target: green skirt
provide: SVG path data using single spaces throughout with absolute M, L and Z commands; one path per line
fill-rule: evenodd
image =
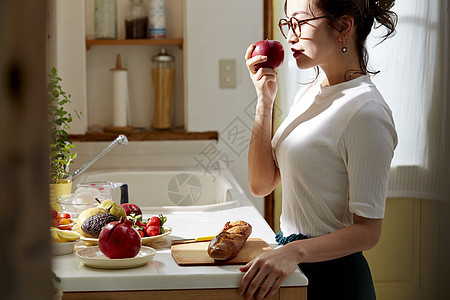
M 307 296 L 307 300 L 375 300 L 376 298 L 373 282 L 369 266 L 361 251 L 353 254 L 340 258 L 328 261 L 313 263 L 300 263 L 299 266 L 308 279 Z M 278 244 L 283 245 L 292 241 L 308 238 L 308 237 L 300 234 L 287 237 L 283 237 L 281 230 L 276 237 Z

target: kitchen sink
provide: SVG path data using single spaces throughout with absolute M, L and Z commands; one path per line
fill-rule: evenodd
M 213 173 L 195 169 L 176 169 L 168 170 L 146 169 L 133 170 L 127 169 L 105 169 L 97 170 L 87 171 L 74 180 L 73 190 L 78 183 L 106 181 L 117 183 L 124 183 L 128 185 L 128 202 L 138 205 L 144 213 L 158 212 L 185 211 L 206 211 L 223 209 L 239 205 L 239 199 L 245 195 L 232 175 L 228 170 L 222 170 L 219 172 Z M 115 189 L 113 193 L 113 200 L 119 204 L 121 201 L 121 189 Z

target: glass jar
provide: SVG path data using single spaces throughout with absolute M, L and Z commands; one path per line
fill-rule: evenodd
M 94 24 L 95 28 L 95 39 L 117 39 L 117 21 L 116 0 L 95 0 L 95 20 Z
M 125 30 L 127 39 L 140 39 L 147 38 L 148 18 L 148 7 L 144 4 L 142 0 L 130 0 L 129 4 L 126 6 L 125 13 Z
M 174 67 L 174 57 L 168 54 L 166 49 L 162 48 L 159 53 L 152 58 L 152 77 L 154 92 L 154 110 L 152 124 L 152 128 L 157 129 L 171 129 L 173 125 L 173 117 L 174 111 L 172 106 L 173 100 L 173 91 L 175 70 Z

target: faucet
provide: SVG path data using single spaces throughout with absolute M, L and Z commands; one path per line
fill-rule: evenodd
M 127 137 L 124 135 L 119 135 L 117 138 L 104 149 L 91 159 L 78 169 L 72 174 L 72 180 L 75 180 L 74 179 L 85 171 L 113 149 L 118 145 L 127 145 L 128 141 Z

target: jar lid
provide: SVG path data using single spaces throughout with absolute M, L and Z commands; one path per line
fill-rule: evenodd
M 152 61 L 155 62 L 170 62 L 174 61 L 174 57 L 168 54 L 166 49 L 164 48 L 162 48 L 158 54 L 152 57 Z

